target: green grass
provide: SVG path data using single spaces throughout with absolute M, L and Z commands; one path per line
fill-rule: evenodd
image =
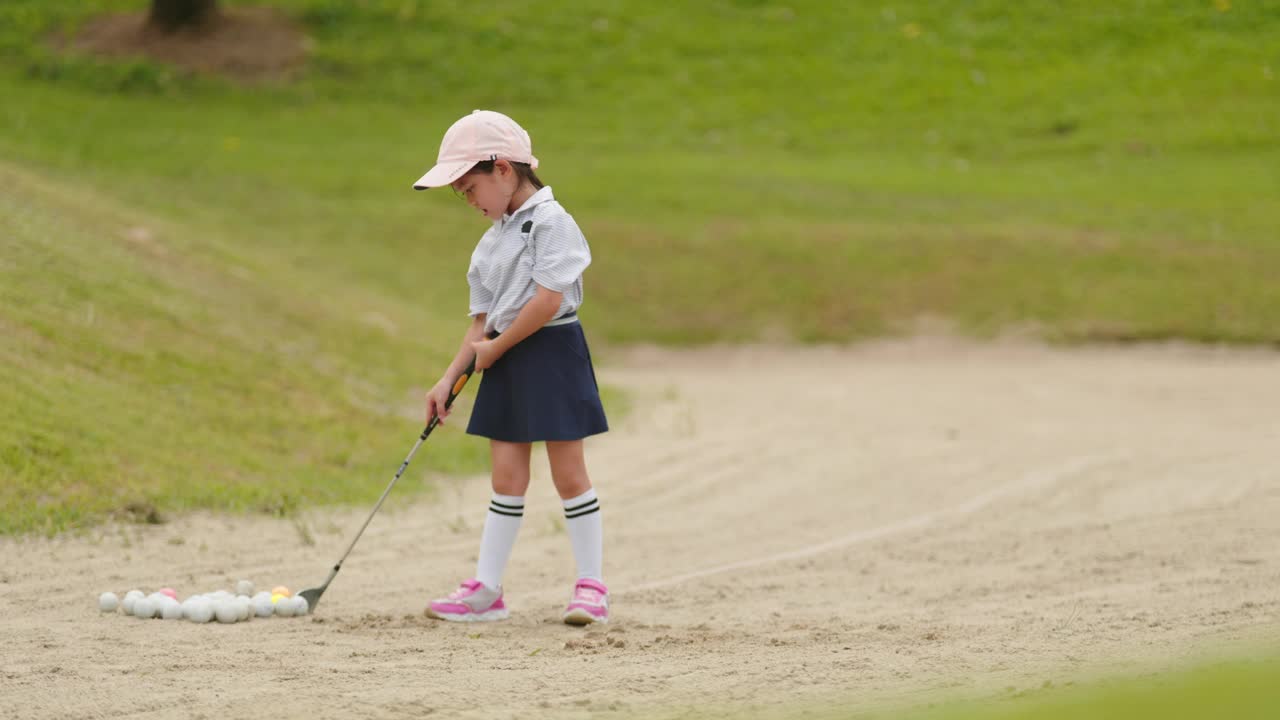
M 92 188 L 55 185 L 0 167 L 0 304 L 4 343 L 0 345 L 0 427 L 5 439 L 0 446 L 0 533 L 59 530 L 81 526 L 124 508 L 137 515 L 196 508 L 266 511 L 284 515 L 309 502 L 372 502 L 421 430 L 421 391 L 447 363 L 445 347 L 455 342 L 466 322 L 410 313 L 356 287 L 318 287 L 285 266 L 261 267 L 261 258 L 243 258 L 182 227 L 103 201 Z M 406 488 L 427 488 L 422 471 L 451 472 L 480 469 L 488 448 L 450 427 L 436 433 L 405 481 Z
M 278 0 L 312 38 L 308 68 L 289 84 L 242 86 L 137 60 L 109 62 L 58 53 L 49 40 L 101 12 L 141 9 L 143 0 L 8 0 L 0 5 L 0 295 L 0 433 L 4 433 L 0 532 L 75 527 L 133 502 L 162 507 L 286 508 L 301 502 L 363 500 L 400 458 L 418 397 L 455 345 L 465 309 L 465 262 L 484 224 L 447 192 L 413 193 L 407 186 L 432 162 L 444 127 L 475 106 L 507 110 L 531 130 L 545 177 L 584 227 L 595 252 L 584 315 L 594 340 L 609 342 L 842 341 L 909 330 L 926 317 L 981 336 L 1029 327 L 1054 340 L 1174 338 L 1247 343 L 1280 343 L 1280 62 L 1270 41 L 1280 32 L 1280 2 L 1131 1 L 1106 4 L 905 1 L 891 4 L 747 1 L 570 3 Z M 480 467 L 483 447 L 446 435 L 424 463 L 438 470 Z M 132 227 L 149 227 L 151 240 L 129 240 Z
M 823 3 L 713 2 L 667 6 L 634 0 L 580 4 L 414 2 L 283 1 L 315 41 L 309 71 L 294 85 L 243 89 L 139 63 L 106 63 L 60 56 L 31 42 L 100 9 L 137 8 L 139 2 L 23 2 L 0 9 L 0 48 L 12 59 L 0 92 L 21 100 L 0 111 L 0 153 L 43 173 L 106 185 L 126 203 L 194 223 L 219 237 L 247 237 L 333 274 L 338 282 L 385 286 L 388 293 L 438 308 L 461 297 L 464 261 L 479 227 L 448 193 L 414 194 L 405 185 L 432 162 L 442 128 L 472 107 L 502 107 L 530 127 L 545 175 L 586 229 L 598 256 L 589 277 L 593 328 L 609 341 L 703 342 L 777 337 L 779 329 L 803 341 L 842 340 L 910 328 L 919 316 L 939 316 L 972 333 L 1029 325 L 1056 339 L 1171 337 L 1265 343 L 1280 341 L 1280 170 L 1280 62 L 1266 41 L 1280 31 L 1280 1 L 1237 3 L 1224 13 L 1211 2 L 1124 2 L 1107 4 L 904 1 L 887 7 Z
M 1069 688 L 1050 688 L 1014 694 L 999 699 L 947 705 L 940 708 L 907 716 L 914 720 L 1074 720 L 1084 718 L 1095 720 L 1209 720 L 1219 718 L 1238 720 L 1270 720 L 1280 705 L 1280 661 L 1270 660 L 1228 662 L 1186 671 L 1155 675 L 1139 679 L 1117 679 Z

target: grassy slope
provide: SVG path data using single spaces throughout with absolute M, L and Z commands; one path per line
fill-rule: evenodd
M 350 287 L 320 288 L 282 264 L 262 266 L 262 257 L 245 259 L 184 227 L 117 206 L 88 188 L 57 185 L 0 167 L 0 256 L 0 324 L 5 340 L 0 346 L 0 428 L 6 440 L 0 447 L 0 532 L 73 527 L 129 505 L 170 509 L 210 507 L 288 512 L 304 500 L 371 502 L 413 440 L 422 410 L 412 382 L 427 380 L 426 367 L 442 365 L 442 354 L 427 349 L 433 327 L 408 316 L 392 322 L 386 300 Z M 417 466 L 444 471 L 479 467 L 485 448 L 450 428 L 437 435 Z M 405 484 L 420 486 L 418 471 Z
M 364 499 L 399 459 L 422 386 L 453 348 L 464 307 L 466 258 L 483 224 L 447 193 L 412 193 L 406 186 L 432 161 L 442 128 L 473 106 L 506 109 L 531 128 L 546 177 L 584 225 L 596 251 L 585 318 L 600 339 L 687 342 L 785 336 L 834 341 L 896 330 L 936 315 L 978 333 L 1030 323 L 1053 337 L 1164 337 L 1276 342 L 1280 337 L 1280 103 L 1280 62 L 1266 41 L 1280 31 L 1280 3 L 1124 2 L 1096 10 L 1047 2 L 900 2 L 889 9 L 858 4 L 733 2 L 664 5 L 630 0 L 579 5 L 498 0 L 479 12 L 462 2 L 281 0 L 315 40 L 309 71 L 289 87 L 238 88 L 140 62 L 110 63 L 56 55 L 42 39 L 99 11 L 138 9 L 137 0 L 6 0 L 0 11 L 0 215 L 1 271 L 0 418 L 4 459 L 0 531 L 65 527 L 129 502 L 280 508 L 302 499 Z M 448 438 L 429 454 L 436 467 L 476 467 L 479 448 Z M 151 240 L 128 239 L 137 225 L 151 229 Z

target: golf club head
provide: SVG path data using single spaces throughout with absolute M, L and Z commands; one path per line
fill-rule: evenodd
M 308 606 L 308 614 L 313 613 L 323 592 L 323 588 L 314 588 L 301 591 L 298 595 L 306 599 Z

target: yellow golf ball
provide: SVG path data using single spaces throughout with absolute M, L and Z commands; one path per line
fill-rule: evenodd
M 271 601 L 273 605 L 277 603 L 281 600 L 286 598 L 287 596 L 280 594 L 276 593 L 271 596 Z

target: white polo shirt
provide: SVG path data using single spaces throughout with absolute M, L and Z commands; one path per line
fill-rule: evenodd
M 562 303 L 554 318 L 577 310 L 583 302 L 582 273 L 592 260 L 586 239 L 571 215 L 554 198 L 551 187 L 547 186 L 538 190 L 514 213 L 506 214 L 483 235 L 473 253 L 467 277 L 470 288 L 470 316 L 487 313 L 485 332 L 503 332 L 510 327 L 525 304 L 533 298 L 539 285 L 563 294 Z

